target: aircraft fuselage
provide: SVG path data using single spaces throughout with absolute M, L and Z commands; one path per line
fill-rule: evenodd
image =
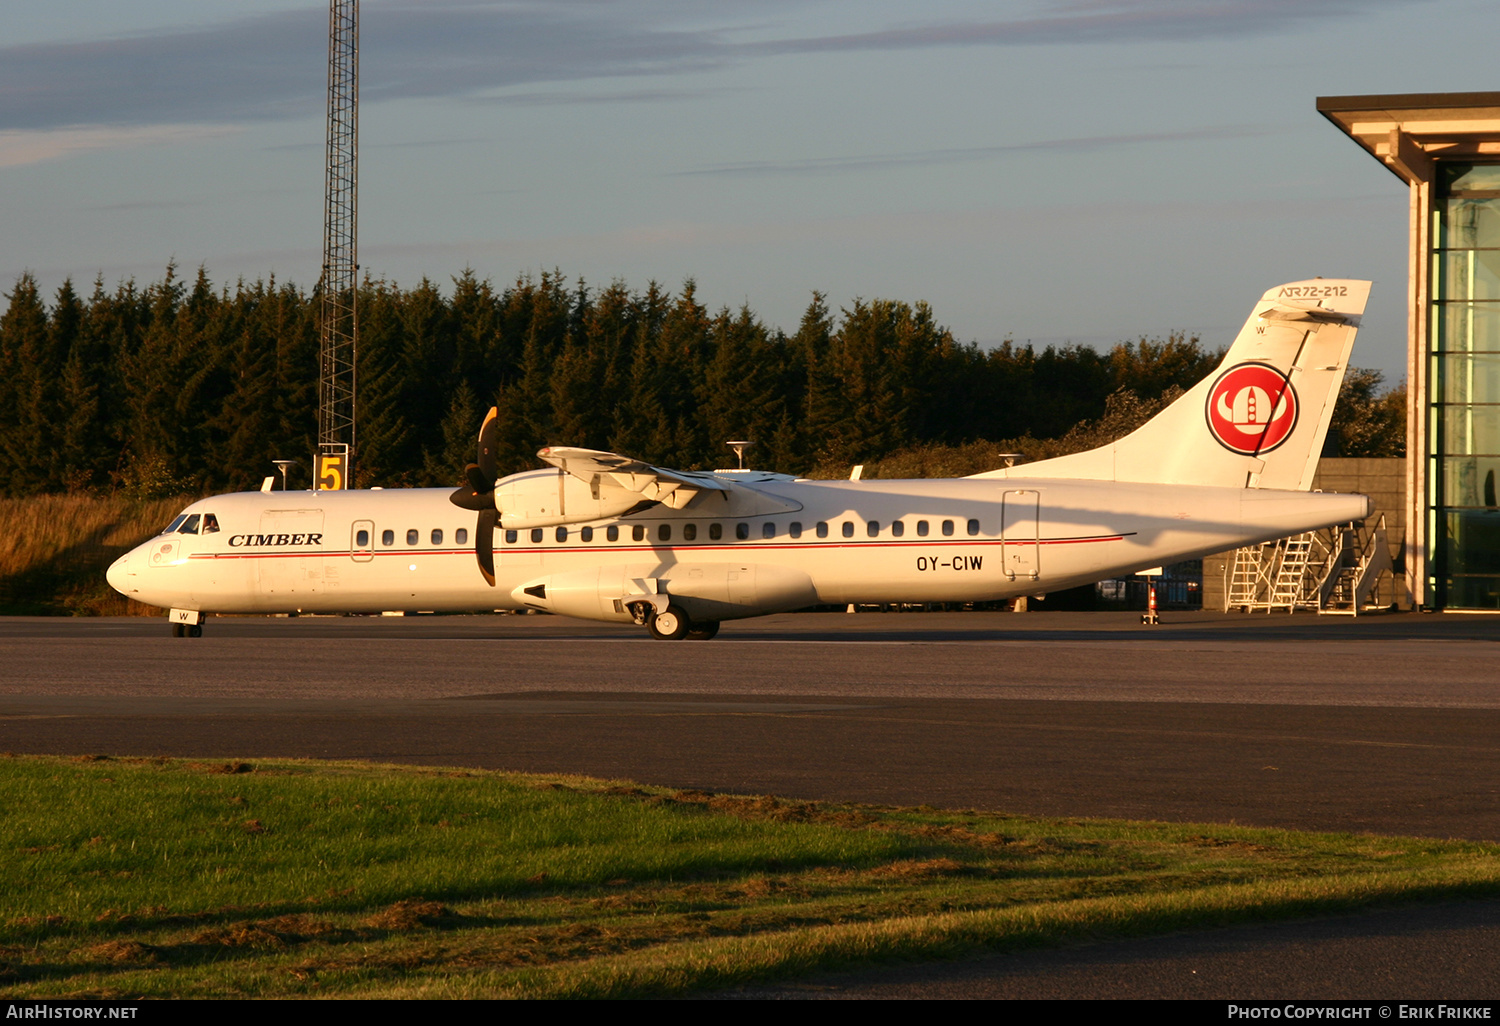
M 735 619 L 819 604 L 993 600 L 1053 591 L 1307 530 L 1363 519 L 1370 510 L 1365 496 L 1255 489 L 1014 478 L 905 481 L 797 481 L 773 475 L 748 475 L 730 496 L 707 491 L 681 511 L 658 505 L 629 516 L 495 533 L 495 586 L 488 585 L 475 565 L 473 516 L 451 504 L 446 489 L 234 493 L 196 501 L 185 514 L 212 514 L 217 531 L 161 534 L 121 558 L 108 572 L 116 590 L 150 605 L 215 613 L 543 610 L 604 620 L 631 621 L 630 596 L 652 591 L 669 596 L 696 621 Z

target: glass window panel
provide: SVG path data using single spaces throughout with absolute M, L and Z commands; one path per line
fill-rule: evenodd
M 765 539 L 773 539 L 776 535 L 776 527 L 774 522 L 765 522 L 762 527 L 762 537 Z
M 619 536 L 619 528 L 615 525 L 611 525 L 606 528 L 606 540 L 610 542 L 618 541 Z
M 431 544 L 435 546 L 443 544 L 444 534 L 443 529 L 432 529 L 431 531 L 430 538 Z
M 688 523 L 683 526 L 683 539 L 686 541 L 692 541 L 696 540 L 697 530 L 696 524 Z
M 867 523 L 867 536 L 872 538 L 878 536 L 880 528 L 879 522 L 872 520 Z
M 1439 187 L 1445 195 L 1449 193 L 1478 190 L 1500 190 L 1500 164 L 1464 164 L 1443 162 L 1439 164 L 1440 180 Z
M 456 544 L 463 545 L 467 544 L 468 540 L 468 532 L 466 528 L 458 528 L 455 533 L 455 540 Z
M 661 524 L 658 529 L 658 539 L 661 541 L 669 541 L 672 536 L 672 528 L 670 524 Z
M 177 529 L 187 518 L 187 514 L 179 514 L 162 532 L 162 534 L 174 533 Z
M 904 522 L 899 520 L 891 522 L 891 532 L 894 537 L 902 537 L 904 534 Z
M 1449 353 L 1436 358 L 1437 385 L 1435 391 L 1435 401 L 1447 403 L 1500 403 L 1500 354 L 1469 354 Z
M 794 539 L 800 538 L 802 531 L 802 523 L 794 521 L 789 524 L 789 536 Z
M 1443 518 L 1444 536 L 1441 540 L 1444 572 L 1450 574 L 1500 574 L 1500 513 L 1481 510 L 1445 511 Z
M 1446 580 L 1446 608 L 1490 609 L 1500 609 L 1500 577 L 1456 577 Z
M 816 526 L 816 533 L 817 537 L 822 538 L 828 537 L 829 531 L 828 524 L 825 522 L 819 522 Z
M 952 536 L 954 533 L 954 524 L 952 520 L 943 520 L 941 527 L 941 531 L 944 536 Z
M 592 541 L 594 529 L 586 526 L 580 529 L 580 540 L 586 543 Z
M 1500 236 L 1500 199 L 1488 197 L 1484 198 L 1453 198 L 1440 202 L 1439 216 L 1439 247 L 1447 249 L 1497 246 Z
M 1434 332 L 1433 347 L 1435 351 L 1483 351 L 1500 352 L 1500 304 L 1451 302 L 1438 304 L 1434 307 Z
M 925 520 L 917 521 L 916 530 L 917 535 L 923 537 L 928 536 L 929 532 L 929 522 Z
M 537 544 L 542 542 L 544 537 L 542 528 L 533 528 L 530 533 L 530 539 L 532 543 Z
M 743 522 L 736 524 L 735 534 L 737 539 L 742 540 L 748 539 L 749 535 L 749 527 L 748 523 Z
M 178 530 L 178 533 L 189 534 L 198 534 L 200 519 L 200 514 L 193 514 L 188 517 Z
M 1500 300 L 1500 249 L 1487 250 L 1446 250 L 1437 254 L 1435 259 L 1433 297 L 1445 300 Z
M 967 532 L 969 536 L 977 536 L 980 532 L 980 523 L 978 519 L 969 519 L 967 522 Z
M 418 545 L 419 541 L 419 531 L 416 529 L 408 529 L 406 533 L 406 544 L 410 546 Z
M 359 529 L 356 534 L 356 547 L 362 549 L 369 548 L 370 536 L 368 531 L 364 529 Z
M 722 537 L 722 524 L 718 523 L 711 523 L 709 527 L 709 536 L 711 540 L 720 540 Z
M 852 538 L 854 534 L 854 526 L 852 521 L 844 521 L 841 526 L 841 532 L 844 538 Z
M 385 529 L 382 533 L 381 540 L 383 545 L 390 546 L 394 545 L 395 539 L 394 531 L 390 529 Z
M 1472 507 L 1491 508 L 1496 506 L 1496 491 L 1500 484 L 1500 456 L 1486 457 L 1449 457 L 1441 460 L 1443 484 L 1442 505 L 1450 507 Z
M 1440 425 L 1435 450 L 1452 455 L 1500 454 L 1500 406 L 1444 406 L 1438 408 Z
M 567 527 L 563 526 L 560 526 L 555 529 L 555 541 L 562 544 L 568 540 L 569 531 Z
M 632 540 L 639 542 L 645 540 L 645 527 L 642 525 L 633 525 L 632 530 Z
M 516 544 L 518 540 L 519 534 L 517 530 L 509 529 L 504 532 L 504 539 L 506 544 Z

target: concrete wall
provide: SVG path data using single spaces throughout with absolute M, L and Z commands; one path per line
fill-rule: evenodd
M 1376 600 L 1384 606 L 1394 602 L 1407 609 L 1411 603 L 1402 579 L 1406 528 L 1405 479 L 1406 460 L 1402 458 L 1322 458 L 1312 488 L 1323 491 L 1366 494 L 1374 500 L 1375 512 L 1365 524 L 1372 529 L 1384 513 L 1393 564 L 1396 569 L 1396 581 L 1384 577 L 1376 594 Z M 1203 609 L 1222 610 L 1234 559 L 1234 551 L 1207 556 L 1203 561 Z

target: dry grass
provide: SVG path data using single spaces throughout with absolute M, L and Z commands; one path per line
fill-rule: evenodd
M 193 498 L 188 496 L 134 501 L 123 496 L 49 495 L 15 499 L 0 499 L 0 615 L 157 615 L 161 610 L 125 598 L 109 588 L 103 574 L 114 559 L 162 529 Z

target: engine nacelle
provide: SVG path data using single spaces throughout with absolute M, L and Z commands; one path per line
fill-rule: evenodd
M 819 600 L 809 575 L 790 567 L 744 563 L 692 563 L 663 567 L 659 564 L 617 565 L 539 577 L 515 589 L 511 596 L 519 603 L 553 613 L 587 619 L 626 622 L 632 621 L 631 604 L 642 602 L 664 607 L 667 601 L 678 606 L 694 621 L 718 621 L 743 618 L 802 608 Z
M 644 498 L 640 493 L 622 488 L 599 475 L 589 482 L 561 471 L 540 470 L 513 475 L 498 482 L 495 493 L 502 526 L 507 529 L 522 529 L 578 523 L 619 516 L 641 504 Z

